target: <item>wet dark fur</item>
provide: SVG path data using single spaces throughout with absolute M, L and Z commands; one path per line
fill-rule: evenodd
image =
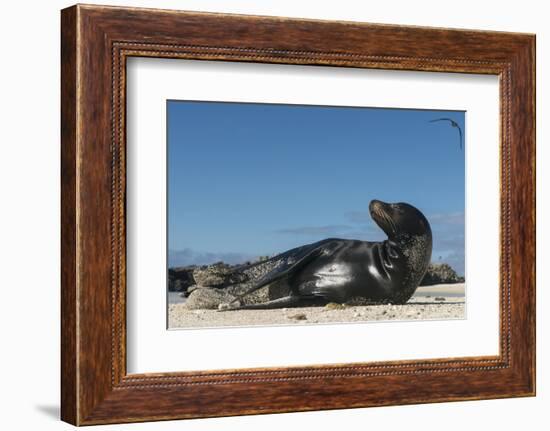
M 255 282 L 249 290 L 224 306 L 220 306 L 220 310 L 249 309 L 265 309 L 325 304 L 329 302 L 346 303 L 358 302 L 403 304 L 407 302 L 414 293 L 425 273 L 431 258 L 432 246 L 432 237 L 430 225 L 422 213 L 414 207 L 406 203 L 388 204 L 374 199 L 369 206 L 371 217 L 388 236 L 387 240 L 380 242 L 373 242 L 330 238 L 290 250 L 271 259 L 285 259 L 285 264 L 279 266 Z M 274 282 L 286 282 L 290 295 L 258 304 L 241 304 L 241 300 L 250 293 Z

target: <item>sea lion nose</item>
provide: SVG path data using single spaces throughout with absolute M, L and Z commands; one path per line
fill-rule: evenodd
M 369 206 L 369 210 L 372 212 L 382 208 L 384 203 L 381 201 L 374 199 L 370 202 Z

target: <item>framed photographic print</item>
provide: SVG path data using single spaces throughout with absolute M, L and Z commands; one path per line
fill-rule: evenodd
M 424 110 L 307 105 L 169 100 L 167 104 L 168 238 L 168 328 L 272 324 L 349 322 L 370 320 L 464 318 L 465 290 L 464 215 L 465 193 L 465 160 L 462 142 L 465 112 Z M 427 218 L 408 202 L 388 204 L 373 198 L 377 196 L 404 200 L 434 210 Z
M 62 420 L 80 425 L 526 396 L 535 394 L 535 248 L 534 35 L 80 5 L 62 10 Z

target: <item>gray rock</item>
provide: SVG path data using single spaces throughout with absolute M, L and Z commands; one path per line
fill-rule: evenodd
M 168 290 L 175 292 L 185 292 L 189 286 L 195 285 L 195 281 L 193 277 L 193 272 L 196 266 L 190 266 L 188 267 L 183 267 L 169 268 L 168 273 Z
M 249 278 L 247 274 L 241 271 L 236 271 L 229 265 L 219 262 L 218 263 L 204 267 L 196 268 L 193 272 L 193 278 L 198 285 L 210 287 L 224 287 L 233 284 L 242 283 L 248 280 Z
M 219 304 L 223 303 L 227 303 L 235 299 L 226 290 L 206 287 L 198 287 L 191 292 L 185 303 L 185 307 L 192 310 L 203 309 L 218 309 Z
M 185 296 L 189 296 L 190 293 L 199 288 L 201 288 L 201 287 L 195 284 L 196 285 L 193 285 L 187 288 L 187 295 Z
M 439 264 L 431 263 L 428 267 L 427 271 L 423 279 L 420 284 L 420 286 L 426 286 L 440 284 L 444 284 L 461 283 L 465 282 L 464 277 L 459 276 L 456 272 L 449 264 L 443 263 Z

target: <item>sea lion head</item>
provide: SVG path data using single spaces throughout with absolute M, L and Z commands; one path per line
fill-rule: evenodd
M 404 303 L 411 297 L 424 276 L 431 258 L 432 248 L 432 235 L 429 223 L 425 216 L 415 207 L 406 203 L 386 203 L 376 200 L 370 202 L 369 208 L 372 218 L 388 236 L 388 240 L 383 242 L 385 251 L 381 253 L 381 257 L 389 262 L 389 266 L 398 268 L 397 273 L 401 275 L 401 281 L 398 285 L 392 301 L 399 303 Z
M 383 231 L 387 234 L 389 239 L 398 243 L 402 238 L 407 240 L 413 237 L 422 237 L 431 240 L 431 229 L 428 221 L 424 215 L 415 207 L 407 203 L 387 203 L 377 200 L 372 200 L 369 206 L 369 210 L 372 218 Z

